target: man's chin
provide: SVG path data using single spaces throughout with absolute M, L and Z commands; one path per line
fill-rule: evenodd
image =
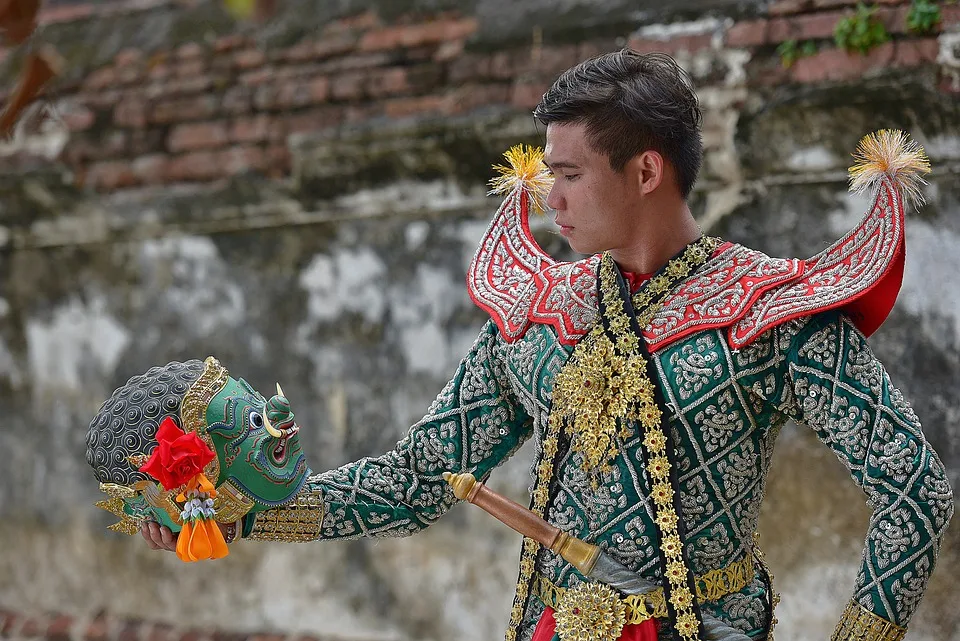
M 580 242 L 572 238 L 567 238 L 568 244 L 571 250 L 579 254 L 586 255 L 592 255 L 600 252 L 601 250 L 593 247 L 588 244 Z

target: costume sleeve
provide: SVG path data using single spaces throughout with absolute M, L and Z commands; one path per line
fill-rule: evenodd
M 952 491 L 943 465 L 923 434 L 918 418 L 891 380 L 862 335 L 846 317 L 833 311 L 793 325 L 800 328 L 786 347 L 787 385 L 783 409 L 799 422 L 809 425 L 848 468 L 855 482 L 864 490 L 872 511 L 855 592 L 832 639 L 865 641 L 900 639 L 923 594 L 938 554 L 941 540 L 954 509 Z
M 531 419 L 513 393 L 507 376 L 504 344 L 495 325 L 489 321 L 454 375 L 433 403 L 424 418 L 413 426 L 393 450 L 375 458 L 368 458 L 310 477 L 294 501 L 280 508 L 257 513 L 244 524 L 248 538 L 261 540 L 304 541 L 323 539 L 409 535 L 433 523 L 458 500 L 441 475 L 445 472 L 470 472 L 481 479 L 517 449 L 531 433 Z

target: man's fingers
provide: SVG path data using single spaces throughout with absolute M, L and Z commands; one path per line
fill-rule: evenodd
M 146 542 L 150 549 L 159 549 L 159 546 L 155 542 L 151 530 L 151 526 L 155 526 L 157 525 L 149 522 L 144 522 L 141 527 L 140 532 L 142 537 Z
M 151 522 L 149 525 L 151 539 L 154 543 L 155 549 L 165 549 L 165 545 L 162 539 L 161 531 L 161 527 L 159 524 Z
M 167 527 L 160 525 L 154 522 L 144 522 L 141 528 L 141 534 L 151 549 L 160 549 L 170 551 L 176 551 L 177 536 Z
M 164 548 L 170 551 L 176 551 L 177 538 L 167 526 L 163 526 L 159 528 L 159 532 L 161 539 Z

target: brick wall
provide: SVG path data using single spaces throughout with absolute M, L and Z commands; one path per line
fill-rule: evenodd
M 289 136 L 382 119 L 455 116 L 490 108 L 529 111 L 559 72 L 591 55 L 626 44 L 641 51 L 664 51 L 682 57 L 738 51 L 749 53 L 746 84 L 760 88 L 792 83 L 834 82 L 915 67 L 935 68 L 940 46 L 936 33 L 920 38 L 907 33 L 905 20 L 909 2 L 882 0 L 878 15 L 894 38 L 865 55 L 849 54 L 833 45 L 833 28 L 854 3 L 843 0 L 781 0 L 770 5 L 766 17 L 740 20 L 713 19 L 638 26 L 623 24 L 622 37 L 587 38 L 575 43 L 552 44 L 550 31 L 532 31 L 530 44 L 486 51 L 477 41 L 479 18 L 454 12 L 400 17 L 387 21 L 371 10 L 330 20 L 309 36 L 283 46 L 264 46 L 250 30 L 143 51 L 127 44 L 106 63 L 86 68 L 83 77 L 60 85 L 55 94 L 70 138 L 56 159 L 70 169 L 76 184 L 101 191 L 188 181 L 208 181 L 253 170 L 279 179 L 290 172 Z M 166 0 L 140 0 L 136 3 L 76 4 L 52 7 L 44 12 L 44 24 L 74 23 L 76 28 L 126 12 L 146 13 L 162 8 L 188 11 L 190 5 Z M 774 49 L 785 40 L 814 41 L 819 51 L 785 68 Z M 960 26 L 960 5 L 943 5 L 942 30 Z M 950 75 L 942 71 L 942 91 L 960 91 Z

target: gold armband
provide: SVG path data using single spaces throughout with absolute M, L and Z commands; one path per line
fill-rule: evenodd
M 906 628 L 901 627 L 869 611 L 855 601 L 851 601 L 847 606 L 832 636 L 830 641 L 900 641 L 906 633 Z
M 315 540 L 320 537 L 325 508 L 322 495 L 318 492 L 304 494 L 296 497 L 292 502 L 280 507 L 254 514 L 255 520 L 248 539 L 289 542 L 303 542 Z

